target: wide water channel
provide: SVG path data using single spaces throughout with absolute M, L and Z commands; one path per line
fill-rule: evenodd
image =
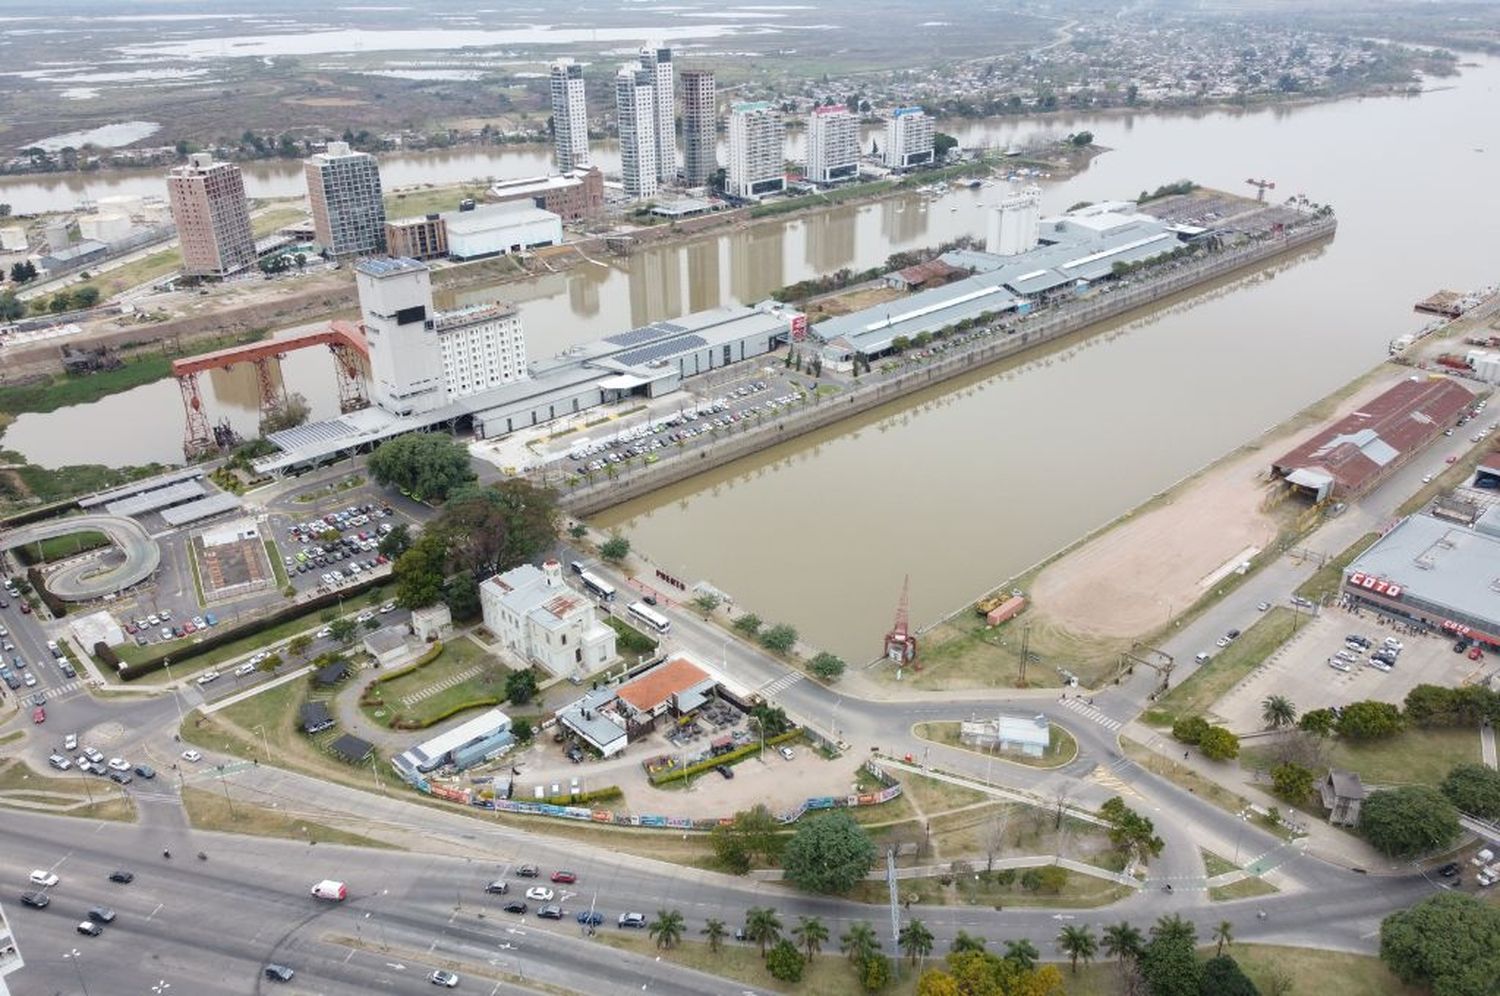
M 1180 177 L 1243 193 L 1247 176 L 1275 180 L 1279 198 L 1298 193 L 1335 206 L 1342 224 L 1334 243 L 1192 302 L 1016 368 L 1001 367 L 837 430 L 790 444 L 611 512 L 602 519 L 679 576 L 709 579 L 765 618 L 793 622 L 814 642 L 857 661 L 874 655 L 905 576 L 911 574 L 913 622 L 927 622 L 1136 504 L 1378 362 L 1389 339 L 1421 323 L 1410 304 L 1438 287 L 1471 288 L 1494 281 L 1493 233 L 1500 230 L 1500 189 L 1492 182 L 1500 143 L 1500 60 L 1480 59 L 1451 87 L 1423 95 L 1254 111 L 959 123 L 950 128 L 964 144 L 1008 145 L 1038 131 L 1091 130 L 1111 150 L 1071 180 L 1043 184 L 1046 209 L 1131 195 Z M 519 302 L 533 357 L 609 332 L 717 304 L 757 300 L 779 285 L 838 268 L 875 266 L 893 251 L 983 232 L 982 205 L 1000 197 L 999 186 L 955 191 L 925 208 L 914 198 L 846 208 L 642 252 L 621 264 L 580 267 L 531 282 L 463 292 L 461 302 L 499 296 Z M 2 444 L 46 465 L 177 460 L 181 426 L 177 386 L 168 381 L 53 414 L 23 416 L 6 431 Z M 382 167 L 390 185 L 533 173 L 546 168 L 539 151 L 497 149 L 404 159 Z M 288 387 L 306 394 L 320 417 L 334 411 L 332 371 L 325 356 L 310 350 L 283 362 Z M 248 369 L 213 376 L 208 410 L 253 431 L 255 388 Z

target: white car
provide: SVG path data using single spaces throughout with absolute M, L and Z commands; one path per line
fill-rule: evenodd
M 384 614 L 394 611 L 396 607 L 396 603 L 393 601 L 389 601 L 380 606 L 379 613 Z
M 328 639 L 333 635 L 330 627 L 324 627 L 316 633 L 316 639 Z
M 117 771 L 128 771 L 132 765 L 126 760 L 119 757 L 115 757 L 108 760 L 107 765 L 110 769 Z
M 31 884 L 45 888 L 52 887 L 58 884 L 59 878 L 55 873 L 46 870 L 38 869 L 31 872 L 29 880 Z
M 530 888 L 526 892 L 526 898 L 534 901 L 543 902 L 549 902 L 553 900 L 555 895 L 553 890 L 549 888 L 541 886 L 535 886 Z
M 256 667 L 255 663 L 247 662 L 235 668 L 234 673 L 237 676 L 245 676 L 254 672 Z
M 364 623 L 374 618 L 374 613 L 367 610 L 367 611 L 361 613 L 356 617 L 356 621 L 360 623 Z
M 76 750 L 78 744 L 77 735 L 73 733 L 70 733 L 65 736 L 64 743 L 64 748 L 69 751 Z
M 219 672 L 212 670 L 205 672 L 196 679 L 197 683 L 201 686 L 206 685 L 216 680 L 221 676 Z
M 184 760 L 195 763 L 201 760 L 202 756 L 200 752 L 194 749 L 189 749 L 182 752 L 181 756 Z
M 1431 474 L 1423 475 L 1422 483 L 1426 484 L 1432 482 L 1435 476 Z
M 790 761 L 795 758 L 795 753 L 791 747 L 783 746 L 778 749 L 780 754 L 785 760 Z
M 459 982 L 459 976 L 452 972 L 439 969 L 432 972 L 429 976 L 429 980 L 432 984 L 447 988 L 455 988 Z
M 1352 670 L 1350 665 L 1347 662 L 1331 657 L 1328 661 L 1329 666 L 1341 672 L 1348 672 Z

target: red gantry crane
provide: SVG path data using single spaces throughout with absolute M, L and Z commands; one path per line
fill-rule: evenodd
M 1255 179 L 1247 179 L 1246 183 L 1257 188 L 1258 192 L 1257 201 L 1264 201 L 1266 190 L 1274 190 L 1276 186 L 1275 182 L 1263 179 Z
M 884 644 L 884 653 L 887 658 L 901 666 L 912 664 L 920 670 L 920 664 L 915 663 L 917 648 L 916 636 L 910 632 L 909 621 L 909 575 L 903 580 L 903 587 L 892 629 L 886 634 Z

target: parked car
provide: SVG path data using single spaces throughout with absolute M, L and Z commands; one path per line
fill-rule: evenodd
M 123 869 L 114 871 L 108 876 L 109 881 L 120 884 L 128 884 L 133 882 L 134 876 L 132 872 Z
M 518 900 L 507 902 L 503 907 L 503 911 L 508 913 L 525 914 L 528 910 L 528 904 Z
M 715 766 L 715 770 L 725 779 L 734 779 L 734 773 L 731 767 L 726 764 L 720 764 Z
M 577 879 L 576 874 L 570 871 L 562 870 L 558 870 L 551 874 L 551 881 L 555 883 L 565 883 L 567 884 L 576 883 Z
M 434 971 L 428 976 L 429 980 L 432 984 L 447 988 L 453 988 L 457 986 L 459 982 L 459 976 L 452 972 L 445 970 L 439 969 Z
M 508 894 L 508 883 L 502 880 L 496 880 L 487 884 L 484 891 L 489 894 Z
M 576 921 L 580 924 L 586 926 L 597 926 L 603 923 L 603 914 L 597 911 L 584 910 L 579 912 L 576 916 Z
M 637 912 L 626 912 L 619 915 L 617 922 L 617 926 L 621 928 L 644 929 L 647 924 L 647 920 L 644 914 Z
M 517 868 L 516 873 L 518 877 L 529 878 L 536 878 L 539 874 L 539 870 L 536 865 L 524 864 Z
M 542 907 L 538 910 L 536 915 L 541 918 L 556 920 L 561 920 L 563 915 L 561 908 L 556 905 L 548 905 Z
M 88 910 L 87 915 L 88 919 L 99 923 L 108 923 L 113 922 L 116 918 L 116 914 L 114 910 L 108 907 L 102 906 L 94 906 Z
M 59 877 L 53 872 L 43 869 L 38 869 L 31 872 L 29 878 L 29 882 L 33 885 L 45 888 L 49 888 L 57 885 L 59 881 Z
M 22 892 L 21 898 L 21 902 L 27 906 L 40 909 L 49 905 L 50 899 L 45 892 L 35 891 Z
M 794 750 L 788 746 L 782 746 L 777 750 L 783 758 L 788 761 L 794 760 L 795 756 L 796 756 Z
M 528 889 L 525 895 L 527 899 L 539 902 L 549 902 L 555 898 L 555 894 L 553 890 L 542 886 L 536 886 Z
M 293 978 L 295 973 L 293 969 L 287 966 L 277 963 L 272 963 L 265 966 L 263 974 L 266 979 L 279 982 L 289 982 Z
M 77 933 L 89 936 L 96 937 L 100 936 L 103 932 L 103 928 L 100 924 L 90 920 L 86 920 L 79 923 L 75 929 Z

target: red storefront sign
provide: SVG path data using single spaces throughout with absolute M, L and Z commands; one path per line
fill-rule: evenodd
M 1401 596 L 1403 589 L 1401 585 L 1388 582 L 1382 579 L 1359 572 L 1351 573 L 1347 583 L 1353 587 L 1358 587 L 1389 598 L 1396 599 Z
M 797 314 L 791 317 L 790 324 L 791 337 L 793 341 L 801 341 L 805 340 L 807 333 L 807 319 L 805 315 L 801 314 Z

